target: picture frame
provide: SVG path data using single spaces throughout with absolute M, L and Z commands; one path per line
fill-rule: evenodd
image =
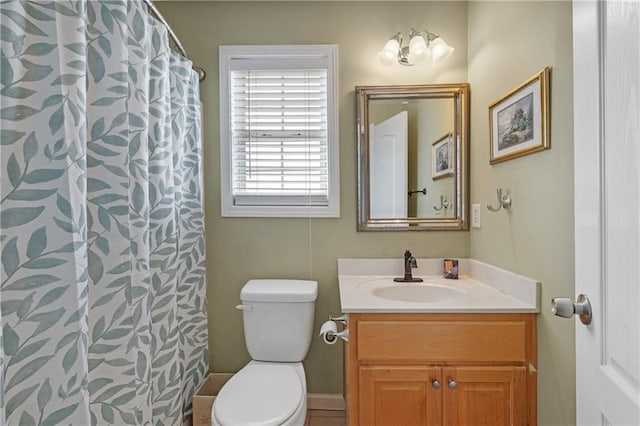
M 452 133 L 448 133 L 435 141 L 432 145 L 432 150 L 431 154 L 432 162 L 432 179 L 435 180 L 441 179 L 446 177 L 454 175 L 453 166 L 453 146 Z
M 489 106 L 490 134 L 490 164 L 494 164 L 540 151 L 550 149 L 549 116 L 549 89 L 550 67 L 545 68 L 512 90 Z

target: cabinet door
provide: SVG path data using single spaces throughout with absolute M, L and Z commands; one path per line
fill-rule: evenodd
M 526 407 L 526 376 L 525 367 L 458 367 L 443 369 L 443 424 L 452 426 L 461 425 L 485 425 L 489 426 L 508 425 L 519 426 L 527 424 Z
M 360 370 L 360 381 L 359 385 L 360 397 L 360 424 L 370 426 L 385 426 L 442 425 L 442 394 L 443 390 L 441 368 L 434 367 L 362 366 Z

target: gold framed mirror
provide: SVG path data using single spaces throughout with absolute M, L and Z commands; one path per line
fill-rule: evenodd
M 469 190 L 469 83 L 454 84 L 374 86 L 356 86 L 358 199 L 357 210 L 357 230 L 362 231 L 455 230 L 468 230 Z

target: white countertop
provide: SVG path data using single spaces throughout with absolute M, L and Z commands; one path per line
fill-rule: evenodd
M 460 279 L 446 279 L 441 276 L 442 259 L 417 259 L 418 268 L 413 269 L 413 276 L 423 278 L 424 283 L 394 283 L 393 278 L 403 276 L 402 259 L 338 259 L 338 270 L 341 305 L 343 313 L 358 312 L 399 312 L 464 313 L 539 313 L 539 282 L 471 259 L 459 259 Z M 447 292 L 451 296 L 445 296 L 434 302 L 402 301 L 379 297 L 373 294 L 375 290 L 385 287 L 425 285 L 451 291 Z

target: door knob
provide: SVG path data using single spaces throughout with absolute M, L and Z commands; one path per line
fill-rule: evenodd
M 448 384 L 449 388 L 454 389 L 458 388 L 457 387 L 457 383 L 452 379 L 448 379 Z
M 440 389 L 441 385 L 441 384 L 437 379 L 433 379 L 432 382 L 432 387 L 435 389 Z
M 570 318 L 574 315 L 579 315 L 580 320 L 583 324 L 588 325 L 591 323 L 592 317 L 592 311 L 589 299 L 586 295 L 580 294 L 574 304 L 569 298 L 554 298 L 551 300 L 552 312 L 557 316 L 565 318 Z

